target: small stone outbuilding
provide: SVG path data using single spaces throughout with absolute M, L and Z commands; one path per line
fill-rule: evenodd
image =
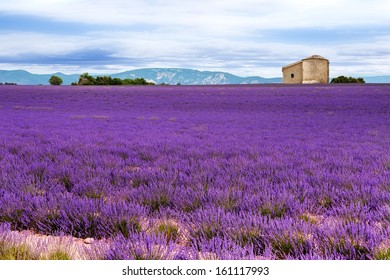
M 324 84 L 329 82 L 329 61 L 323 57 L 318 55 L 314 55 L 294 63 L 287 65 L 282 68 L 283 76 L 283 83 L 290 84 L 303 84 L 324 83 Z

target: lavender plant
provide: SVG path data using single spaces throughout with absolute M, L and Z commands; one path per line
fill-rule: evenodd
M 94 246 L 88 258 L 85 250 L 82 258 L 102 259 L 389 259 L 390 219 L 390 86 L 368 85 L 360 86 L 321 85 L 299 86 L 252 86 L 114 87 L 53 87 L 4 86 L 0 89 L 0 223 L 10 228 L 0 227 L 0 248 L 23 245 L 23 240 L 9 243 L 8 234 L 25 231 L 53 236 L 65 236 L 102 241 L 101 250 Z M 52 252 L 52 258 L 73 258 L 81 255 L 61 250 Z

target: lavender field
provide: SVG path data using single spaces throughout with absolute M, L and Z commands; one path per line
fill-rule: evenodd
M 198 86 L 96 87 L 0 86 L 0 258 L 57 259 L 77 258 L 85 259 L 390 259 L 390 86 L 365 85 L 357 86 L 345 85 L 269 86 Z M 67 241 L 71 236 L 83 244 L 76 248 Z M 32 236 L 47 236 L 34 242 Z M 48 237 L 60 239 L 56 244 Z

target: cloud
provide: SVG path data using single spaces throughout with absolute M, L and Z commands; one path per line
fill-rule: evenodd
M 103 27 L 95 26 L 97 25 L 82 24 L 75 22 L 61 22 L 54 20 L 47 19 L 40 16 L 29 15 L 9 14 L 4 14 L 0 13 L 0 20 L 2 33 L 7 32 L 36 32 L 49 34 L 64 35 L 81 34 L 95 30 Z
M 192 37 L 183 33 L 180 39 L 171 34 L 162 33 L 151 36 L 147 33 L 127 32 L 94 32 L 88 34 L 73 36 L 55 35 L 32 33 L 1 34 L 0 39 L 3 43 L 0 47 L 0 60 L 4 63 L 22 65 L 41 65 L 43 69 L 55 65 L 69 69 L 88 69 L 89 73 L 107 69 L 116 73 L 117 69 L 126 70 L 147 67 L 177 67 L 192 68 L 202 70 L 221 70 L 244 76 L 259 75 L 271 77 L 281 75 L 281 66 L 313 54 L 320 54 L 330 59 L 332 74 L 350 74 L 343 72 L 343 66 L 348 67 L 344 70 L 350 72 L 368 70 L 372 73 L 377 72 L 383 74 L 386 68 L 390 69 L 389 60 L 390 36 L 371 37 L 369 41 L 353 42 L 337 42 L 332 44 L 312 45 L 304 43 L 249 39 L 242 41 L 222 38 Z
M 195 1 L 161 0 L 114 0 L 110 1 L 96 0 L 14 0 L 7 1 L 0 6 L 0 57 L 4 67 L 35 65 L 35 69 L 41 65 L 41 72 L 55 65 L 64 69 L 79 69 L 117 71 L 145 67 L 183 67 L 204 70 L 222 70 L 245 76 L 251 75 L 280 76 L 283 65 L 313 54 L 319 54 L 331 59 L 331 72 L 335 74 L 349 74 L 342 71 L 368 71 L 381 74 L 389 68 L 390 30 L 390 19 L 387 13 L 390 8 L 390 2 L 381 0 L 367 1 L 336 0 L 320 1 L 234 0 Z
M 122 63 L 124 61 L 119 58 L 112 57 L 112 54 L 106 51 L 98 49 L 84 49 L 76 51 L 72 52 L 69 52 L 65 54 L 51 54 L 51 55 L 40 53 L 32 56 L 28 53 L 23 53 L 17 56 L 13 57 L 0 57 L 0 60 L 4 63 L 14 63 L 18 64 L 23 63 L 33 64 L 48 65 L 54 65 L 52 64 L 61 65 L 79 65 L 92 66 L 108 64 L 118 62 Z
M 0 12 L 14 14 L 29 15 L 43 17 L 56 21 L 63 21 L 90 24 L 123 25 L 127 26 L 137 24 L 155 24 L 161 26 L 172 26 L 179 25 L 185 27 L 197 27 L 204 30 L 211 28 L 222 32 L 229 27 L 234 30 L 243 28 L 256 29 L 282 28 L 323 27 L 350 26 L 357 24 L 369 25 L 389 24 L 390 20 L 387 12 L 390 8 L 390 1 L 382 0 L 365 1 L 357 0 L 330 0 L 324 1 L 300 0 L 243 0 L 239 1 L 231 0 L 191 0 L 187 1 L 169 0 L 135 0 L 131 1 L 123 0 L 38 0 L 34 1 L 26 0 L 13 0 L 1 4 Z

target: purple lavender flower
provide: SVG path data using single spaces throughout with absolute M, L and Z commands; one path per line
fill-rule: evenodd
M 96 258 L 128 259 L 388 259 L 390 250 L 390 153 L 390 86 L 367 85 L 359 86 L 317 85 L 294 86 L 270 85 L 265 86 L 243 85 L 210 87 L 198 86 L 166 87 L 64 87 L 54 93 L 52 87 L 2 86 L 0 90 L 0 218 L 0 232 L 25 230 L 52 236 L 66 236 L 103 241 L 102 249 L 90 254 Z

